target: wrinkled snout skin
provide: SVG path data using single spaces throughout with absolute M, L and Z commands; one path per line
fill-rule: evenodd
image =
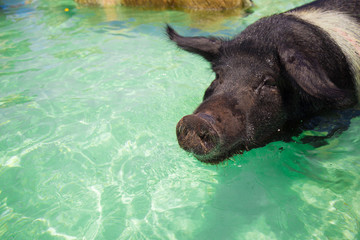
M 348 108 L 358 103 L 360 80 L 360 0 L 319 0 L 287 12 L 263 18 L 254 23 L 232 39 L 225 40 L 214 37 L 183 37 L 168 25 L 167 30 L 168 38 L 184 50 L 199 55 L 209 62 L 216 76 L 205 92 L 203 101 L 193 113 L 182 118 L 177 124 L 176 133 L 180 147 L 191 153 L 199 160 L 208 163 L 215 164 L 235 154 L 254 148 L 261 147 L 272 141 L 282 139 L 282 134 L 289 124 L 327 110 Z
M 193 114 L 183 117 L 179 122 L 177 126 L 177 135 L 180 146 L 184 149 L 191 152 L 200 160 L 205 162 L 212 161 L 216 161 L 225 155 L 223 151 L 225 148 L 229 149 L 229 143 L 234 144 L 239 140 L 237 139 L 247 131 L 244 122 L 244 115 L 238 107 L 236 99 L 229 98 L 225 96 L 217 96 L 203 102 Z

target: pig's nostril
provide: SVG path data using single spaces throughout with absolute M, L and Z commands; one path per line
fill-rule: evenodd
M 200 143 L 204 146 L 203 147 L 204 150 L 206 151 L 204 152 L 209 151 L 216 147 L 216 140 L 211 134 L 207 133 L 201 133 L 203 134 L 199 135 L 200 139 Z
M 179 144 L 184 150 L 191 152 L 197 155 L 205 155 L 211 152 L 218 145 L 219 139 L 218 135 L 214 129 L 209 121 L 205 118 L 194 115 L 188 115 L 180 120 L 177 126 L 177 131 L 176 131 Z

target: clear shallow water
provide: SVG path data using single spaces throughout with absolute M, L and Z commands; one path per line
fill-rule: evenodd
M 199 162 L 178 147 L 175 134 L 175 125 L 182 116 L 191 112 L 200 103 L 204 90 L 213 77 L 207 63 L 197 57 L 179 50 L 166 40 L 163 32 L 164 22 L 171 23 L 181 34 L 232 36 L 260 17 L 289 9 L 307 1 L 275 1 L 258 0 L 253 13 L 243 18 L 235 16 L 213 22 L 192 14 L 173 11 L 144 11 L 125 8 L 107 9 L 79 8 L 71 1 L 52 1 L 38 0 L 26 5 L 20 1 L 0 1 L 0 135 L 0 239 L 359 239 L 360 197 L 359 185 L 360 173 L 360 118 L 353 118 L 348 130 L 329 139 L 327 145 L 315 148 L 308 144 L 275 142 L 233 158 L 218 166 L 209 166 Z M 306 132 L 302 135 L 323 134 L 319 132 Z

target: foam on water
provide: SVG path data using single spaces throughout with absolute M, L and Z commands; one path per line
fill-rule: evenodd
M 245 17 L 233 16 L 212 25 L 205 21 L 199 23 L 191 14 L 173 11 L 146 11 L 124 8 L 107 9 L 77 8 L 71 0 L 57 1 L 38 0 L 26 5 L 12 6 L 9 2 L 0 12 L 0 239 L 325 239 L 358 239 L 360 210 L 359 197 L 359 142 L 360 118 L 354 118 L 348 130 L 329 139 L 327 145 L 315 148 L 308 144 L 275 142 L 233 158 L 218 166 L 209 166 L 199 162 L 178 147 L 175 134 L 176 123 L 184 115 L 191 113 L 200 102 L 204 91 L 214 76 L 202 59 L 179 50 L 166 40 L 163 27 L 167 21 L 183 34 L 231 36 L 262 16 L 289 9 L 304 2 L 294 1 L 271 2 L 271 8 L 266 0 L 258 1 L 254 13 Z M 320 136 L 323 130 L 303 133 Z

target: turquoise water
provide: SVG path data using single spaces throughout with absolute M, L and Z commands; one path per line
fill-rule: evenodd
M 328 144 L 317 148 L 308 144 L 275 142 L 233 158 L 217 166 L 204 165 L 180 149 L 176 141 L 175 128 L 177 121 L 184 115 L 191 113 L 200 102 L 204 91 L 214 76 L 205 61 L 188 53 L 181 51 L 168 42 L 164 34 L 164 23 L 168 22 L 183 35 L 213 35 L 228 37 L 237 33 L 260 17 L 292 8 L 308 1 L 284 0 L 280 1 L 258 0 L 252 14 L 236 15 L 222 19 L 217 15 L 205 16 L 174 11 L 145 11 L 120 7 L 109 9 L 85 8 L 78 7 L 70 0 L 61 1 L 39 0 L 30 1 L 0 1 L 0 116 L 0 239 L 197 239 L 360 239 L 360 188 L 360 118 L 353 118 L 348 130 L 327 140 Z M 322 135 L 321 131 L 307 131 L 303 135 Z

